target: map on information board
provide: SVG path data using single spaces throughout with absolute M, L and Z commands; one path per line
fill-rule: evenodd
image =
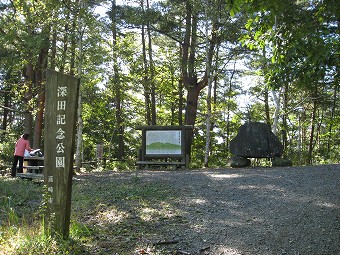
M 147 130 L 146 133 L 146 154 L 173 154 L 180 155 L 182 146 L 181 145 L 181 130 Z

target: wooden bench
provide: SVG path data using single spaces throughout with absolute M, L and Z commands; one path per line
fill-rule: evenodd
M 99 162 L 96 161 L 90 161 L 86 162 L 81 162 L 81 166 L 87 169 L 87 170 L 94 169 L 97 167 L 97 163 Z
M 33 180 L 34 179 L 41 180 L 45 179 L 44 178 L 43 174 L 31 173 L 17 173 L 16 176 L 22 178 Z
M 23 168 L 27 170 L 28 174 L 29 173 L 41 174 L 43 170 L 44 166 L 23 166 Z
M 173 167 L 174 170 L 177 170 L 178 167 L 182 167 L 187 165 L 186 164 L 185 162 L 178 161 L 180 162 L 168 161 L 136 161 L 136 165 L 140 168 L 144 166 L 144 169 L 148 169 L 148 166 L 151 165 L 168 166 L 168 165 Z

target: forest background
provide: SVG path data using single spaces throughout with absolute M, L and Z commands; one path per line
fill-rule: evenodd
M 224 167 L 230 155 L 229 143 L 243 123 L 253 121 L 267 122 L 284 145 L 284 155 L 292 160 L 295 165 L 334 163 L 339 163 L 340 141 L 339 76 L 340 28 L 340 3 L 336 0 L 274 0 L 270 1 L 256 0 L 184 0 L 158 1 L 146 0 L 121 2 L 100 0 L 0 0 L 0 103 L 1 129 L 0 138 L 1 164 L 10 164 L 16 139 L 24 132 L 31 133 L 31 147 L 43 149 L 45 94 L 45 69 L 51 69 L 80 78 L 81 88 L 78 113 L 76 163 L 78 170 L 82 161 L 91 161 L 96 159 L 96 144 L 104 144 L 105 168 L 132 169 L 141 145 L 141 133 L 134 127 L 149 125 L 194 125 L 191 141 L 191 167 Z

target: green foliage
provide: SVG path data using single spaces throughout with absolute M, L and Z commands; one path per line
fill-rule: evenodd
M 146 95 L 151 96 L 149 88 L 152 82 L 155 86 L 155 103 L 158 125 L 178 125 L 185 116 L 186 92 L 180 85 L 182 81 L 181 73 L 183 66 L 181 53 L 185 27 L 185 1 L 160 1 L 149 7 L 126 4 L 117 6 L 100 17 L 91 2 L 82 9 L 76 1 L 16 1 L 2 2 L 0 9 L 0 100 L 1 121 L 5 120 L 5 109 L 9 109 L 5 130 L 1 134 L 1 165 L 12 164 L 13 145 L 17 137 L 36 120 L 26 121 L 27 106 L 23 101 L 28 86 L 23 83 L 26 78 L 25 67 L 30 64 L 34 67 L 41 55 L 40 48 L 49 48 L 47 66 L 56 70 L 81 76 L 83 135 L 82 157 L 84 161 L 96 161 L 96 144 L 104 144 L 104 162 L 100 169 L 132 170 L 142 141 L 139 133 L 134 127 L 146 124 Z M 197 82 L 204 76 L 206 65 L 206 32 L 202 27 L 218 20 L 216 52 L 213 57 L 214 77 L 214 88 L 212 116 L 212 138 L 210 160 L 212 166 L 223 166 L 230 155 L 228 148 L 229 142 L 235 135 L 239 126 L 246 121 L 273 121 L 265 116 L 264 87 L 278 91 L 287 88 L 285 106 L 282 97 L 278 131 L 287 132 L 289 154 L 296 158 L 295 163 L 304 162 L 308 152 L 311 119 L 314 103 L 317 115 L 313 146 L 314 162 L 336 162 L 339 140 L 337 132 L 339 128 L 338 86 L 339 52 L 339 5 L 335 0 L 313 1 L 292 1 L 235 0 L 231 1 L 213 2 L 207 7 L 204 2 L 190 2 L 198 25 L 196 51 L 191 52 L 194 62 Z M 192 158 L 192 167 L 201 167 L 205 150 L 206 91 L 202 90 L 199 99 Z M 148 53 L 149 45 L 144 50 L 141 44 L 141 27 L 144 26 L 144 33 L 149 24 L 153 63 L 144 60 L 143 50 Z M 245 86 L 241 79 L 249 74 L 262 77 L 261 85 L 252 80 L 252 90 Z M 32 97 L 29 103 L 35 113 L 38 88 L 33 86 Z M 250 68 L 248 73 L 237 68 L 232 70 L 232 61 L 237 66 L 247 64 Z M 122 134 L 124 143 L 124 156 L 117 161 L 120 151 L 119 143 Z M 269 115 L 273 116 L 274 108 L 269 97 Z M 82 32 L 82 49 L 76 44 Z M 5 102 L 2 91 L 6 91 L 9 101 Z M 297 143 L 296 138 L 299 133 L 302 139 Z M 303 108 L 303 113 L 296 111 L 297 107 Z M 245 98 L 244 103 L 239 100 L 241 95 Z M 117 32 L 113 42 L 113 31 Z M 110 3 L 104 0 L 103 6 Z
M 0 218 L 0 249 L 5 251 L 13 249 L 15 245 L 21 246 L 22 242 L 21 235 L 23 234 L 28 236 L 32 235 L 32 231 L 26 227 L 33 223 L 38 217 L 36 211 L 39 205 L 39 201 L 41 194 L 38 186 L 37 186 L 31 182 L 23 182 L 16 179 L 8 179 L 1 176 L 0 183 L 0 211 L 1 209 Z M 24 253 L 15 253 L 19 255 Z
M 16 139 L 13 139 L 15 138 L 8 135 L 7 136 L 9 139 L 5 142 L 1 142 L 0 145 L 0 150 L 1 152 L 0 157 L 0 161 L 5 168 L 5 164 L 6 165 L 8 166 L 12 164 L 14 152 Z
M 92 186 L 82 186 L 82 183 L 76 183 L 74 188 L 73 205 L 75 209 L 75 217 L 71 220 L 70 231 L 70 240 L 64 240 L 57 236 L 53 236 L 43 231 L 44 227 L 41 220 L 42 209 L 38 209 L 44 207 L 41 195 L 43 191 L 43 187 L 33 182 L 17 179 L 10 179 L 6 177 L 0 177 L 0 193 L 3 194 L 0 198 L 0 249 L 7 254 L 29 254 L 33 255 L 44 254 L 56 254 L 60 255 L 73 254 L 92 254 L 91 247 L 105 234 L 109 234 L 104 230 L 98 229 L 97 224 L 94 225 L 84 220 L 89 218 L 87 213 L 101 214 L 104 209 L 110 210 L 111 205 L 104 206 L 105 200 L 109 199 L 112 202 L 126 201 L 132 209 L 134 206 L 138 212 L 140 209 L 141 217 L 149 217 L 150 215 L 143 212 L 143 208 L 151 208 L 159 205 L 158 201 L 165 202 L 170 195 L 169 188 L 161 184 L 157 185 L 142 183 L 137 177 L 131 179 L 131 182 L 122 184 L 103 181 L 95 183 L 87 183 Z M 133 233 L 133 227 L 127 222 L 111 230 L 110 236 L 121 235 L 123 232 L 130 233 L 131 238 L 140 238 L 138 233 Z M 116 243 L 117 249 L 124 247 L 125 251 L 132 251 L 135 247 L 129 243 L 122 244 Z M 162 217 L 163 212 L 155 209 L 153 214 Z M 140 223 L 144 228 L 143 223 Z
M 226 5 L 227 10 L 229 10 L 231 16 L 233 16 L 237 13 L 240 12 L 242 4 L 245 1 L 241 0 L 228 0 L 226 1 L 227 3 L 227 7 Z
M 85 224 L 80 222 L 74 221 L 72 221 L 70 227 L 70 236 L 75 240 L 84 241 L 88 238 L 93 234 L 93 230 L 85 225 Z

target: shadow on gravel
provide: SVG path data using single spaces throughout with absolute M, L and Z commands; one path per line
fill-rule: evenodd
M 340 233 L 339 218 L 340 214 L 339 205 L 340 192 L 339 188 L 340 172 L 340 165 L 280 168 L 232 169 L 201 171 L 145 171 L 136 173 L 114 173 L 94 174 L 79 177 L 74 184 L 73 213 L 77 219 L 87 225 L 93 233 L 87 242 L 89 254 L 132 254 L 138 249 L 137 255 L 146 252 L 153 254 L 257 254 L 265 255 L 280 254 L 339 254 Z

